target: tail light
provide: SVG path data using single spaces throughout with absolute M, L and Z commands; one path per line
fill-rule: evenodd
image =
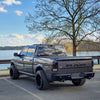
M 52 69 L 52 71 L 58 71 L 58 63 L 56 62 L 54 62 Z

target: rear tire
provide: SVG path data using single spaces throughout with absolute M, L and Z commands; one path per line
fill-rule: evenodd
M 72 82 L 75 86 L 81 86 L 85 84 L 86 80 L 87 79 L 73 79 Z
M 44 74 L 43 70 L 40 70 L 36 72 L 36 76 L 35 79 L 36 85 L 39 90 L 44 90 L 48 88 L 48 81 L 45 74 Z
M 10 75 L 11 79 L 18 79 L 19 78 L 19 74 L 18 70 L 13 66 L 15 65 L 11 65 L 10 71 Z

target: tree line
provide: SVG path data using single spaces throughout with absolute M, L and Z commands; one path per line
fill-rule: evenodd
M 79 46 L 78 46 L 76 50 L 79 51 L 100 51 L 100 42 L 86 41 L 82 41 Z M 68 54 L 72 54 L 73 50 L 73 44 L 69 42 L 66 42 L 66 39 L 65 41 L 61 41 L 59 44 L 60 44 L 64 46 L 66 50 L 66 51 Z M 4 47 L 0 47 L 0 50 L 21 50 L 26 46 L 6 46 Z M 50 41 L 46 44 L 57 44 L 59 43 L 55 42 L 50 42 Z M 43 43 L 45 42 L 44 40 Z M 30 44 L 30 46 L 31 46 L 31 45 Z

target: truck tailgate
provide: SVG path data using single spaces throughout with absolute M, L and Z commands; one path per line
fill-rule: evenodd
M 58 62 L 58 73 L 61 74 L 61 73 L 65 74 L 74 73 L 87 72 L 92 72 L 93 70 L 93 68 L 92 59 L 88 59 L 74 60 L 76 59 L 72 60 L 70 58 L 69 62 L 68 60 L 60 60 L 56 61 Z

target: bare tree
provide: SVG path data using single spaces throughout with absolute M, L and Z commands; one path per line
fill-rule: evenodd
M 100 31 L 99 31 L 95 34 L 94 35 L 96 39 L 96 41 L 100 43 Z
M 99 35 L 96 39 L 99 43 L 100 41 L 100 37 Z
M 100 29 L 100 0 L 36 0 L 34 4 L 34 13 L 32 14 L 28 14 L 28 16 L 26 16 L 27 28 L 28 26 L 29 31 L 41 31 L 45 30 L 49 34 L 53 31 L 56 37 L 57 34 L 62 36 L 63 37 L 68 37 L 72 40 L 73 46 L 73 56 L 76 56 L 76 47 L 80 44 L 83 39 L 89 35 L 93 34 Z

